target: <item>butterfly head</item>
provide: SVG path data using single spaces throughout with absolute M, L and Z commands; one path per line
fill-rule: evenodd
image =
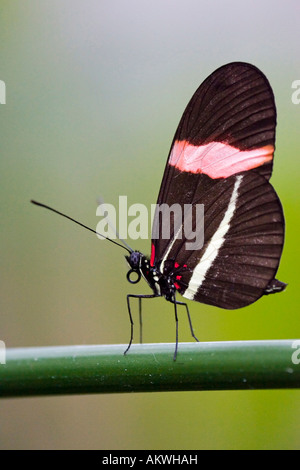
M 135 284 L 139 282 L 141 278 L 141 263 L 144 256 L 141 252 L 136 251 L 132 251 L 129 256 L 125 256 L 126 259 L 131 269 L 128 271 L 127 275 L 127 279 L 130 283 Z

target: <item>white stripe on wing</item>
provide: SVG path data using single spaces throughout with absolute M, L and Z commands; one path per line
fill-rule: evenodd
M 243 176 L 237 176 L 229 204 L 224 216 L 218 228 L 211 239 L 203 255 L 194 270 L 187 289 L 186 290 L 183 295 L 185 298 L 193 300 L 195 296 L 205 279 L 206 274 L 211 267 L 225 241 L 226 235 L 230 227 L 230 223 L 233 217 L 237 204 L 238 192 Z

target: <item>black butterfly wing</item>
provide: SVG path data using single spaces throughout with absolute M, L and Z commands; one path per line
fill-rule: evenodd
M 257 68 L 250 64 L 239 62 L 234 62 L 221 67 L 211 74 L 198 88 L 188 104 L 177 129 L 172 146 L 176 140 L 180 142 L 186 141 L 195 146 L 200 146 L 215 142 L 222 142 L 240 150 L 250 150 L 270 146 L 274 148 L 276 119 L 276 112 L 273 92 L 265 75 Z
M 156 210 L 153 226 L 151 265 L 160 266 L 161 272 L 170 273 L 176 268 L 176 282 L 178 290 L 188 298 L 226 308 L 237 308 L 256 301 L 267 290 L 271 291 L 282 290 L 283 285 L 275 283 L 274 276 L 278 267 L 284 239 L 284 220 L 280 203 L 274 190 L 268 181 L 271 175 L 275 142 L 276 110 L 272 90 L 265 76 L 254 66 L 243 63 L 232 63 L 222 67 L 209 76 L 198 89 L 187 106 L 174 137 L 157 201 L 157 205 L 180 205 L 183 214 L 185 204 L 204 204 L 204 247 L 199 250 L 186 250 L 185 238 L 179 239 L 176 228 L 172 230 L 172 223 L 176 222 L 171 211 L 171 232 L 169 237 L 163 236 L 164 223 L 160 210 Z M 236 183 L 236 199 L 228 230 L 214 258 L 206 271 L 205 250 L 213 246 L 215 233 L 221 234 L 220 224 L 228 211 Z M 239 233 L 237 228 L 241 216 L 245 227 Z M 249 198 L 248 207 L 245 200 L 244 189 Z M 202 269 L 205 273 L 204 278 L 198 275 Z M 255 225 L 255 219 L 260 221 Z

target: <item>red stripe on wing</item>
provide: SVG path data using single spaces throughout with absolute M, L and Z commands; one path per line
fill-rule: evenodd
M 180 141 L 175 141 L 169 158 L 169 164 L 176 167 L 178 170 L 193 173 L 203 173 L 214 179 L 221 178 L 226 178 L 240 172 L 250 170 L 261 166 L 272 161 L 274 150 L 274 146 L 270 144 L 256 149 L 248 150 L 241 150 L 227 144 L 219 142 L 213 142 L 203 145 L 193 145 L 185 140 Z

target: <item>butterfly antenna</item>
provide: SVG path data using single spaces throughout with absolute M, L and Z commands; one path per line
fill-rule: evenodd
M 92 232 L 107 240 L 116 245 L 119 246 L 124 249 L 130 253 L 133 251 L 130 247 L 123 246 L 123 245 L 110 238 L 105 236 L 91 228 L 85 225 L 65 214 L 49 206 L 42 203 L 40 203 L 34 200 L 29 201 L 35 205 L 42 207 L 51 211 L 68 219 L 75 223 Z
M 108 215 L 108 213 L 105 217 L 106 220 L 108 224 L 120 242 L 131 252 L 135 251 L 125 242 L 125 240 L 121 238 L 117 229 L 112 222 Z M 106 210 L 106 206 L 104 201 L 102 197 L 100 197 L 102 196 L 98 197 L 98 202 L 99 206 L 105 206 L 103 207 L 105 208 L 101 207 L 102 214 L 104 217 L 104 213 Z

